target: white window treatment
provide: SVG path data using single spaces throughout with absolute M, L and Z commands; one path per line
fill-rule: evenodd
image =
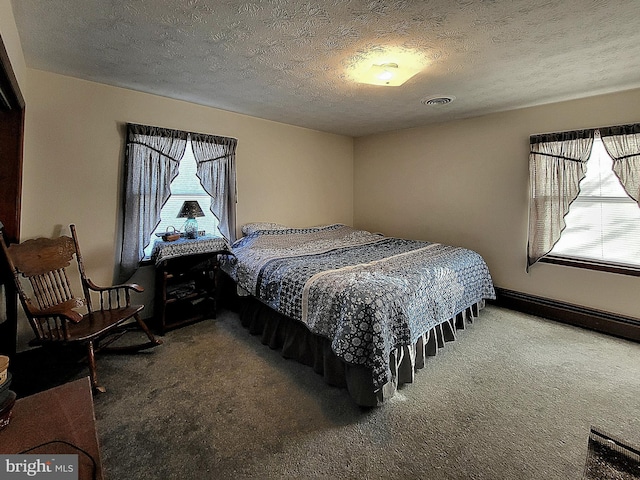
M 586 164 L 591 152 L 594 132 L 591 130 L 532 136 L 530 140 L 531 147 L 529 159 L 530 177 L 530 202 L 527 270 L 551 250 L 560 237 L 565 225 L 564 217 L 568 213 L 570 204 L 578 195 L 580 182 L 586 173 Z
M 210 209 L 219 221 L 218 229 L 224 238 L 231 244 L 236 240 L 236 212 L 235 207 L 237 200 L 235 162 L 235 151 L 238 140 L 231 138 L 192 133 L 191 138 L 192 149 L 197 163 L 197 174 L 203 187 L 211 197 Z
M 613 160 L 613 170 L 618 177 L 627 194 L 632 198 L 640 205 L 640 124 L 635 124 L 616 127 L 612 127 L 600 129 L 600 133 L 606 150 Z
M 178 173 L 179 162 L 186 148 L 187 132 L 183 132 L 144 125 L 128 124 L 125 152 L 122 247 L 118 282 L 123 282 L 129 279 L 137 269 L 140 261 L 144 256 L 144 249 L 148 243 L 151 234 L 160 221 L 160 215 L 162 206 L 170 196 L 170 184 Z
M 218 219 L 220 233 L 231 242 L 235 240 L 235 202 L 236 198 L 235 155 L 236 139 L 187 132 L 142 125 L 128 124 L 125 156 L 122 244 L 118 281 L 123 282 L 129 279 L 137 269 L 144 256 L 144 249 L 148 245 L 151 234 L 159 224 L 162 207 L 169 197 L 171 181 L 178 175 L 179 163 L 184 154 L 188 136 L 191 135 L 193 150 L 198 166 L 197 174 L 203 187 L 212 198 L 211 210 Z

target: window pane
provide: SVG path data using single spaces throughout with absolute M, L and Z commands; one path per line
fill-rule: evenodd
M 550 253 L 575 258 L 640 266 L 640 209 L 635 201 L 627 195 L 612 169 L 612 160 L 608 155 L 600 139 L 595 138 L 592 154 L 588 162 L 586 175 L 580 185 L 580 193 L 565 218 L 566 226 L 559 241 Z
M 161 220 L 158 226 L 151 236 L 149 244 L 145 250 L 145 257 L 150 257 L 154 242 L 158 237 L 154 234 L 166 232 L 168 227 L 173 226 L 176 230 L 184 231 L 185 218 L 176 218 L 185 200 L 197 200 L 205 216 L 196 218 L 198 225 L 198 230 L 217 236 L 221 236 L 217 229 L 218 221 L 210 210 L 211 199 L 202 186 L 196 174 L 197 166 L 193 153 L 190 140 L 188 140 L 184 156 L 180 162 L 178 174 L 171 184 L 171 195 L 163 207 L 161 213 Z

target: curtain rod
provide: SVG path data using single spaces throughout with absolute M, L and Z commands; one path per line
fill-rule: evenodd
M 149 125 L 141 124 L 130 122 L 126 122 L 127 127 L 131 126 L 135 127 L 150 128 L 172 132 L 184 133 L 188 135 L 196 135 L 207 136 L 217 138 L 222 138 L 234 140 L 237 142 L 237 138 L 218 135 L 208 133 L 194 132 L 165 127 L 161 127 Z

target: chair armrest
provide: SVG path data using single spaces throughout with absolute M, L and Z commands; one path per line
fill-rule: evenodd
M 101 287 L 94 284 L 91 280 L 87 278 L 86 281 L 88 287 L 91 290 L 99 292 L 103 292 L 113 290 L 122 289 L 131 290 L 139 293 L 144 292 L 144 288 L 142 286 L 133 283 L 129 284 L 123 284 L 115 285 L 107 287 Z
M 43 309 L 39 309 L 32 306 L 30 307 L 31 313 L 34 317 L 44 317 L 59 316 L 74 323 L 78 323 L 84 318 L 81 314 L 73 310 L 73 308 L 77 308 L 83 306 L 83 302 L 77 299 L 72 299 L 63 303 Z

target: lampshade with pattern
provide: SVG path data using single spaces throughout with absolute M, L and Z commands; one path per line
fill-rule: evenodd
M 185 237 L 191 239 L 197 238 L 198 234 L 198 225 L 196 217 L 203 217 L 205 216 L 197 200 L 186 200 L 183 204 L 177 217 L 180 218 L 187 218 L 184 227 Z

